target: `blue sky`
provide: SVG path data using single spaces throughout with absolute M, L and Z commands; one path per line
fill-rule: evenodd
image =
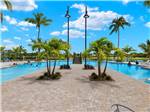
M 48 26 L 41 26 L 41 37 L 45 40 L 49 39 L 53 37 L 57 37 L 65 40 L 67 39 L 66 30 L 66 18 L 64 17 L 67 6 L 70 6 L 70 12 L 71 16 L 70 25 L 70 41 L 72 48 L 71 52 L 82 52 L 84 49 L 84 21 L 83 17 L 84 11 L 84 5 L 87 5 L 89 13 L 90 18 L 88 18 L 88 44 L 93 41 L 102 37 L 106 37 L 110 40 L 117 46 L 117 34 L 109 35 L 109 30 L 108 28 L 112 20 L 113 19 L 120 16 L 124 16 L 131 24 L 131 27 L 127 27 L 123 30 L 121 30 L 120 45 L 122 48 L 126 45 L 130 45 L 139 52 L 140 50 L 138 47 L 139 44 L 146 41 L 148 39 L 150 39 L 150 9 L 143 6 L 143 2 L 129 2 L 129 0 L 111 2 L 107 1 L 99 2 L 101 1 L 80 1 L 76 2 L 70 1 L 45 1 L 23 0 L 21 3 L 15 2 L 17 0 L 12 0 L 14 8 L 13 12 L 4 11 L 4 21 L 1 27 L 1 45 L 5 45 L 9 49 L 19 45 L 23 45 L 30 53 L 32 50 L 28 45 L 31 41 L 31 39 L 37 39 L 37 31 L 35 25 L 25 22 L 24 19 L 28 17 L 33 17 L 32 14 L 38 12 L 42 12 L 48 18 L 53 20 L 52 24 Z

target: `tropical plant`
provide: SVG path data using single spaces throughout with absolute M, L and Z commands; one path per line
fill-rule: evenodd
M 31 42 L 32 43 L 28 45 L 33 47 L 32 48 L 33 51 L 38 50 L 38 54 L 41 50 L 41 48 L 42 38 L 38 38 L 34 40 L 32 38 Z
M 26 54 L 26 49 L 21 46 L 17 46 L 17 47 L 12 48 L 12 51 L 14 55 L 14 59 L 23 59 L 25 54 Z
M 0 46 L 0 48 L 1 60 L 3 60 L 4 59 L 5 47 L 6 46 Z
M 117 58 L 117 61 L 123 61 L 125 57 L 125 53 L 122 49 L 118 48 L 116 48 L 114 54 Z
M 3 53 L 5 49 L 5 46 L 0 46 L 0 53 Z
M 131 55 L 131 52 L 132 54 L 134 50 L 135 51 L 133 48 L 128 45 L 126 45 L 123 49 L 123 50 L 125 53 L 127 57 L 127 61 L 128 61 Z
M 37 38 L 40 38 L 40 31 L 41 25 L 47 26 L 53 21 L 51 19 L 47 19 L 47 17 L 45 17 L 43 13 L 34 13 L 33 16 L 35 17 L 31 18 L 27 18 L 24 20 L 30 23 L 35 24 L 37 29 L 38 29 L 38 33 Z
M 150 0 L 145 0 L 144 3 L 145 6 L 150 8 Z
M 66 48 L 64 50 L 64 54 L 62 56 L 63 59 L 66 58 L 66 63 L 68 64 L 64 65 L 62 65 L 61 64 L 60 69 L 70 69 L 69 61 L 70 53 L 70 51 L 69 53 L 71 46 L 67 43 L 69 42 L 67 42 L 60 40 L 62 43 L 63 48 Z
M 111 47 L 109 46 L 113 44 L 105 37 L 104 37 L 100 38 L 100 39 L 95 41 L 90 44 L 89 52 L 92 52 L 97 57 L 98 67 L 98 77 L 96 77 L 100 80 L 106 80 L 106 76 L 105 78 L 106 75 L 102 74 L 105 73 L 106 69 L 105 67 L 105 71 L 102 73 L 101 69 L 101 65 L 102 61 L 106 59 L 106 58 L 109 54 L 111 48 L 107 48 L 109 47 Z M 92 75 L 91 74 L 91 78 L 96 76 L 95 73 Z M 108 65 L 104 66 L 107 67 L 107 66 Z
M 8 10 L 12 11 L 12 5 L 10 1 L 8 0 L 3 0 L 0 2 L 3 2 Z M 3 14 L 1 10 L 0 15 L 0 19 L 2 23 L 3 21 Z
M 106 61 L 104 69 L 103 74 L 106 75 L 106 71 L 108 62 L 109 56 L 111 56 L 112 50 L 113 52 L 115 48 L 112 42 L 110 41 L 107 42 L 107 48 L 106 46 L 104 52 L 106 56 L 105 59 Z
M 121 17 L 114 19 L 111 24 L 109 28 L 111 30 L 110 34 L 115 33 L 113 32 L 118 33 L 118 49 L 120 45 L 120 28 L 123 28 L 124 30 L 124 26 L 130 26 L 130 23 L 126 21 L 124 17 L 121 16 Z
M 51 75 L 55 75 L 56 73 L 55 74 L 56 63 L 58 59 L 62 56 L 62 51 L 65 51 L 69 48 L 65 46 L 69 45 L 67 44 L 61 40 L 60 40 L 56 38 L 53 38 L 49 40 L 44 42 L 40 43 L 40 47 L 41 47 L 43 51 L 39 53 L 39 54 L 38 56 L 42 59 L 46 59 L 47 67 L 47 75 L 51 77 Z M 54 62 L 53 68 L 51 71 L 51 63 L 52 59 Z
M 150 60 L 150 40 L 147 40 L 146 43 L 142 43 L 138 46 L 144 51 L 144 55 L 145 53 L 146 55 Z

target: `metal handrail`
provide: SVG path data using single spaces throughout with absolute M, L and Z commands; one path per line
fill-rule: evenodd
M 123 107 L 127 109 L 132 112 L 136 112 L 134 111 L 128 107 L 125 106 L 120 104 L 113 104 L 111 108 L 115 106 L 116 106 L 116 110 L 113 112 L 120 112 L 119 107 Z

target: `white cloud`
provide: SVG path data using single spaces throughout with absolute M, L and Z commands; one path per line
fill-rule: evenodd
M 13 10 L 22 11 L 31 11 L 37 8 L 38 7 L 35 3 L 35 0 L 11 0 Z M 3 4 L 5 3 L 1 3 L 0 5 L 0 9 L 5 10 L 7 9 L 5 5 Z
M 150 22 L 145 23 L 145 26 L 149 28 L 150 28 Z
M 29 37 L 29 34 L 25 34 L 26 37 Z
M 19 21 L 17 25 L 20 26 L 28 27 L 29 26 L 34 26 L 36 25 L 25 21 L 20 21 L 20 23 Z
M 129 3 L 131 1 L 129 0 L 122 0 L 123 4 L 125 5 Z
M 30 23 L 26 21 L 19 21 L 15 18 L 11 17 L 7 15 L 3 17 L 5 18 L 4 19 L 10 24 L 18 26 L 27 27 L 32 27 L 36 25 L 31 23 Z M 24 28 L 23 28 L 22 30 L 28 30 Z
M 85 5 L 83 4 L 78 4 L 76 3 L 72 5 L 72 8 L 76 8 L 79 9 L 80 14 L 81 13 L 85 12 Z M 91 8 L 87 6 L 87 10 L 90 11 L 98 11 L 99 8 L 98 7 L 92 8 Z
M 140 20 L 143 21 L 144 21 L 144 17 L 142 16 L 140 16 Z
M 3 25 L 0 30 L 2 31 L 0 32 L 4 32 L 8 31 L 7 27 Z
M 78 30 L 72 29 L 70 29 L 70 38 L 78 38 L 82 37 L 83 38 L 84 37 L 84 33 Z M 63 30 L 61 34 L 63 35 L 67 35 L 67 30 Z
M 62 33 L 58 31 L 53 31 L 55 32 L 51 32 L 50 35 L 54 36 L 58 36 Z
M 28 31 L 30 29 L 23 27 L 19 28 L 24 31 Z
M 17 45 L 13 43 L 9 44 L 5 44 L 6 49 L 10 49 L 18 47 L 20 45 Z
M 19 40 L 21 40 L 21 37 L 19 37 L 15 36 L 14 39 Z
M 26 42 L 29 43 L 31 42 L 31 39 L 27 39 Z
M 4 15 L 4 19 L 10 24 L 14 24 L 13 25 L 17 24 L 17 20 L 15 18 L 11 18 L 11 17 L 6 15 L 5 17 Z
M 98 8 L 92 8 L 88 7 L 88 9 L 90 9 L 88 13 L 90 17 L 88 18 L 87 27 L 88 29 L 93 30 L 103 30 L 108 27 L 114 18 L 122 16 L 128 21 L 130 22 L 133 18 L 129 15 L 121 15 L 115 12 L 111 11 L 99 11 Z M 70 28 L 73 28 L 83 30 L 85 25 L 84 26 L 84 21 L 85 21 L 83 17 L 84 15 L 83 8 L 85 8 L 83 4 L 76 4 L 71 7 L 79 9 L 81 14 L 80 13 L 80 17 L 76 20 L 72 21 L 70 21 Z M 62 26 L 65 28 L 67 27 L 67 23 L 66 23 Z
M 12 40 L 8 39 L 4 39 L 3 42 L 4 43 L 12 44 L 14 42 Z

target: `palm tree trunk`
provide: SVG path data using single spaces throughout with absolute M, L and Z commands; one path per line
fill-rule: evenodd
M 37 37 L 39 40 L 40 36 L 40 27 L 38 27 L 38 33 Z
M 0 21 L 2 25 L 3 19 L 3 12 L 1 10 L 0 15 Z
M 51 60 L 49 60 L 49 71 L 51 75 Z
M 48 75 L 50 75 L 49 68 L 48 59 L 46 59 L 46 62 Z
M 120 46 L 120 30 L 118 28 L 118 49 Z
M 52 74 L 54 74 L 56 65 L 56 58 L 54 61 L 54 65 L 53 69 Z
M 104 74 L 105 74 L 107 67 L 108 62 L 108 58 L 107 56 L 105 67 L 103 73 Z
M 101 67 L 99 59 L 99 54 L 97 58 L 98 64 L 98 75 L 100 78 L 101 74 L 101 68 L 100 65 Z
M 69 52 L 67 50 L 67 66 L 69 66 Z
M 40 27 L 38 27 L 38 40 L 40 37 Z M 38 54 L 40 52 L 40 48 L 38 48 Z

